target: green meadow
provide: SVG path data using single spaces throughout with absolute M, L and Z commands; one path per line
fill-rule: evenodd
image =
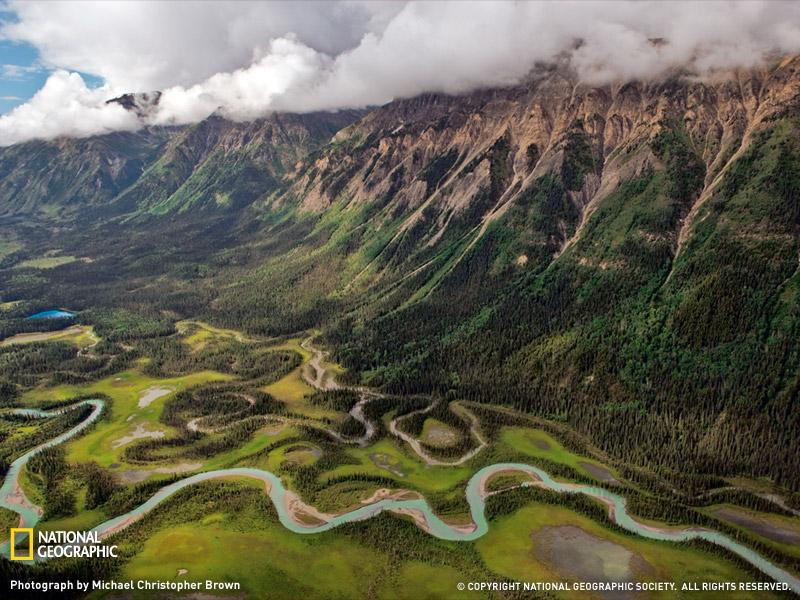
M 444 491 L 468 480 L 472 473 L 471 469 L 465 466 L 453 467 L 429 467 L 417 458 L 412 458 L 405 449 L 401 450 L 395 442 L 387 439 L 383 439 L 365 448 L 348 448 L 347 453 L 359 463 L 340 466 L 326 473 L 322 480 L 348 475 L 363 473 L 383 477 L 394 477 L 400 487 L 407 486 L 423 491 Z
M 201 321 L 190 320 L 176 322 L 176 329 L 179 334 L 183 336 L 184 342 L 190 346 L 193 351 L 201 350 L 208 342 L 221 338 L 230 338 L 242 342 L 252 341 L 252 339 L 244 335 L 240 331 L 215 327 Z
M 230 515 L 224 515 L 207 524 L 187 524 L 160 531 L 146 542 L 143 549 L 125 568 L 123 578 L 167 580 L 171 579 L 237 581 L 247 590 L 273 590 L 269 597 L 296 598 L 366 597 L 372 580 L 385 565 L 370 551 L 329 535 L 327 540 L 310 539 L 289 532 L 276 523 L 257 531 L 241 531 L 231 528 Z M 179 570 L 187 571 L 182 577 L 178 577 Z
M 505 445 L 508 449 L 534 457 L 544 459 L 567 466 L 588 477 L 600 480 L 586 465 L 591 465 L 616 477 L 616 471 L 596 460 L 573 453 L 567 449 L 551 435 L 541 430 L 537 429 L 518 427 L 510 427 L 504 429 L 501 434 L 499 440 L 501 444 Z
M 0 240 L 0 259 L 2 259 L 9 255 L 14 253 L 22 248 L 22 244 L 16 241 Z
M 685 582 L 701 582 L 752 581 L 753 577 L 743 573 L 734 563 L 719 556 L 687 545 L 654 541 L 616 531 L 585 516 L 561 506 L 532 502 L 510 515 L 499 517 L 490 524 L 489 532 L 475 543 L 484 562 L 492 571 L 515 580 L 530 581 L 660 581 Z M 727 592 L 703 597 L 752 598 L 752 593 L 736 593 Z M 672 598 L 691 595 L 670 592 L 656 593 L 652 597 Z M 556 593 L 560 597 L 576 597 L 569 593 Z M 772 597 L 766 593 L 762 597 Z
M 307 362 L 312 358 L 312 354 L 301 346 L 302 339 L 295 338 L 272 348 L 274 350 L 290 350 L 299 354 L 302 358 L 302 364 L 281 379 L 263 388 L 268 393 L 285 404 L 291 412 L 313 419 L 329 419 L 337 422 L 343 418 L 342 414 L 312 404 L 308 399 L 314 392 L 313 388 L 304 381 L 302 374 Z M 323 367 L 332 368 L 333 364 L 323 362 Z
M 203 469 L 208 470 L 238 466 L 257 467 L 276 472 L 282 461 L 286 449 L 282 446 L 271 451 L 265 459 L 262 452 L 265 448 L 297 435 L 299 431 L 288 425 L 274 425 L 270 424 L 256 431 L 251 439 L 243 445 L 231 451 L 222 453 L 203 462 Z
M 70 441 L 66 446 L 68 460 L 75 462 L 93 461 L 106 468 L 113 464 L 125 463 L 121 456 L 126 444 L 114 444 L 132 433 L 138 425 L 144 426 L 146 431 L 162 431 L 166 435 L 175 431 L 159 422 L 164 403 L 171 395 L 162 396 L 143 407 L 138 406 L 140 399 L 149 388 L 158 387 L 169 388 L 176 392 L 199 384 L 230 379 L 228 375 L 207 371 L 171 378 L 153 378 L 145 375 L 136 369 L 130 369 L 91 384 L 81 385 L 67 385 L 31 390 L 23 396 L 24 404 L 31 406 L 39 406 L 55 400 L 62 400 L 81 395 L 104 394 L 111 399 L 107 409 L 108 415 L 99 421 L 89 432 Z
M 63 330 L 48 332 L 23 333 L 12 336 L 0 341 L 0 345 L 6 345 L 46 341 L 61 341 L 71 343 L 80 348 L 84 348 L 92 345 L 99 341 L 99 339 L 92 326 L 80 325 L 72 325 Z
M 71 255 L 64 255 L 62 256 L 50 256 L 33 259 L 28 259 L 17 264 L 18 268 L 48 269 L 71 263 L 80 260 L 76 257 Z

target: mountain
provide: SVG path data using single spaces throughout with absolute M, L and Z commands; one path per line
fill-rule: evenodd
M 0 216 L 8 217 L 12 215 L 48 215 L 61 219 L 85 212 L 98 205 L 105 205 L 138 179 L 144 170 L 163 149 L 172 132 L 162 129 L 149 129 L 134 133 L 120 132 L 99 137 L 82 139 L 63 139 L 52 141 L 34 141 L 0 149 Z
M 340 111 L 335 113 L 277 114 L 249 123 L 237 123 L 213 116 L 196 125 L 181 127 L 146 127 L 135 133 L 116 133 L 84 139 L 61 139 L 49 142 L 35 141 L 0 149 L 0 215 L 28 214 L 44 218 L 55 215 L 63 218 L 77 212 L 83 218 L 97 210 L 102 217 L 134 212 L 164 213 L 213 206 L 226 209 L 249 203 L 266 191 L 274 188 L 284 172 L 312 150 L 328 142 L 333 134 L 360 116 L 360 111 Z M 148 103 L 157 103 L 157 95 L 142 98 L 133 94 L 110 100 L 138 113 Z
M 359 111 L 342 111 L 334 113 L 288 114 L 274 114 L 267 118 L 248 123 L 236 123 L 214 116 L 181 131 L 169 142 L 161 155 L 134 184 L 117 199 L 123 207 L 159 214 L 212 207 L 223 209 L 240 208 L 279 187 L 283 174 L 311 151 L 325 143 L 340 129 L 360 116 Z
M 21 224 L 17 250 L 0 262 L 3 299 L 32 298 L 79 309 L 100 304 L 194 316 L 258 333 L 281 334 L 321 326 L 340 360 L 366 383 L 394 391 L 433 393 L 512 405 L 571 425 L 614 457 L 672 473 L 764 475 L 799 490 L 800 366 L 800 59 L 791 56 L 768 67 L 738 71 L 708 82 L 680 75 L 665 80 L 590 87 L 561 68 L 541 68 L 521 85 L 458 96 L 427 94 L 370 110 L 306 115 L 277 114 L 251 123 L 233 123 L 214 116 L 196 125 L 87 139 L 23 144 L 0 150 L 0 214 Z M 59 251 L 93 259 L 37 272 L 13 268 L 22 259 L 57 246 Z
M 152 113 L 153 109 L 159 105 L 160 99 L 162 94 L 159 90 L 154 92 L 134 93 L 128 93 L 106 101 L 106 104 L 118 104 L 127 110 L 135 113 L 138 117 L 143 118 Z

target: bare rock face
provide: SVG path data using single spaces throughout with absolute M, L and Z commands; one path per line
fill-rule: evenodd
M 521 199 L 533 183 L 549 173 L 566 174 L 565 189 L 579 219 L 564 227 L 556 252 L 561 252 L 581 236 L 582 225 L 600 202 L 622 184 L 649 169 L 662 170 L 665 164 L 652 152 L 651 143 L 664 130 L 680 130 L 704 165 L 703 187 L 686 198 L 682 225 L 674 237 L 683 239 L 697 209 L 731 161 L 740 156 L 761 126 L 797 103 L 800 90 L 800 60 L 788 58 L 770 68 L 734 72 L 711 82 L 677 78 L 655 83 L 634 82 L 600 87 L 587 87 L 556 69 L 522 86 L 455 97 L 432 94 L 388 104 L 339 132 L 330 147 L 298 165 L 291 177 L 289 191 L 273 202 L 297 201 L 304 210 L 323 211 L 338 199 L 352 204 L 381 203 L 386 205 L 372 223 L 377 228 L 405 214 L 402 232 L 418 226 L 424 214 L 430 224 L 423 238 L 434 243 L 458 215 L 478 206 L 479 218 L 471 220 L 477 235 Z M 587 163 L 575 165 L 576 155 Z
M 381 209 L 371 222 L 377 228 L 403 218 L 402 232 L 425 225 L 421 241 L 435 244 L 451 225 L 466 221 L 480 234 L 528 193 L 536 180 L 557 173 L 578 219 L 566 218 L 548 242 L 556 254 L 573 244 L 600 201 L 626 181 L 650 169 L 665 169 L 649 144 L 663 130 L 680 129 L 704 165 L 704 187 L 686 201 L 686 227 L 728 165 L 742 154 L 761 125 L 798 103 L 798 59 L 791 56 L 768 68 L 733 72 L 710 82 L 678 77 L 658 82 L 630 82 L 600 87 L 585 86 L 562 68 L 542 68 L 523 85 L 456 96 L 431 94 L 395 101 L 375 110 L 304 114 L 273 114 L 253 122 L 235 123 L 213 115 L 197 125 L 166 128 L 142 128 L 141 132 L 20 145 L 0 151 L 0 214 L 36 211 L 42 203 L 80 207 L 81 203 L 113 206 L 117 212 L 140 210 L 158 214 L 198 207 L 231 210 L 259 202 L 268 209 L 288 205 L 319 213 L 338 201 L 354 206 L 380 203 Z M 160 101 L 160 92 L 126 94 L 108 101 L 134 112 L 144 121 Z M 36 167 L 45 155 L 53 169 Z M 686 231 L 680 230 L 675 239 L 685 241 Z

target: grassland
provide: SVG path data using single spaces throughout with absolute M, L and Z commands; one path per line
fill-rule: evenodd
M 53 268 L 81 260 L 73 255 L 62 255 L 60 256 L 49 256 L 33 259 L 29 259 L 16 264 L 17 268 L 24 268 L 47 269 Z
M 371 582 L 385 565 L 369 550 L 330 536 L 328 540 L 310 540 L 287 531 L 279 525 L 274 525 L 261 532 L 232 531 L 225 515 L 209 523 L 188 524 L 161 531 L 146 542 L 143 550 L 125 567 L 123 579 L 171 580 L 176 578 L 179 569 L 186 569 L 185 578 L 191 580 L 239 581 L 245 590 L 272 590 L 269 597 L 292 598 L 366 597 Z
M 285 404 L 291 412 L 314 419 L 329 419 L 333 421 L 339 421 L 343 418 L 342 414 L 310 403 L 308 399 L 315 390 L 303 380 L 302 374 L 306 364 L 311 359 L 312 354 L 301 346 L 301 339 L 291 339 L 282 344 L 275 346 L 273 350 L 291 350 L 301 355 L 303 361 L 301 365 L 279 380 L 263 388 L 268 393 Z M 341 368 L 330 363 L 322 363 L 325 367 L 339 373 Z
M 427 564 L 421 561 L 409 561 L 401 565 L 390 578 L 382 582 L 377 591 L 377 597 L 382 599 L 415 600 L 422 598 L 464 598 L 468 599 L 484 597 L 479 592 L 467 591 L 458 591 L 458 584 L 467 580 L 465 574 L 450 566 Z
M 358 461 L 357 465 L 342 465 L 326 473 L 322 481 L 335 477 L 360 473 L 384 477 L 394 477 L 400 485 L 407 485 L 423 491 L 444 491 L 468 480 L 473 470 L 466 466 L 452 467 L 429 467 L 419 460 L 410 456 L 393 442 L 385 438 L 365 448 L 348 448 L 347 453 Z
M 604 477 L 599 477 L 597 473 L 606 473 L 613 477 L 617 476 L 614 470 L 596 460 L 576 454 L 566 449 L 563 445 L 550 435 L 542 430 L 517 427 L 511 427 L 503 430 L 500 437 L 500 443 L 505 445 L 510 449 L 530 456 L 544 459 L 567 466 L 589 477 L 602 481 Z
M 493 571 L 515 580 L 552 581 L 577 580 L 616 580 L 667 581 L 676 582 L 680 589 L 680 582 L 700 582 L 749 581 L 753 578 L 745 574 L 733 563 L 710 553 L 688 546 L 647 540 L 617 532 L 591 519 L 563 507 L 546 504 L 532 503 L 510 515 L 504 516 L 492 522 L 488 533 L 476 542 L 476 546 L 485 563 Z M 749 598 L 752 594 L 725 592 L 725 598 Z M 669 592 L 654 597 L 676 597 L 675 593 Z M 575 597 L 565 593 L 562 597 Z
M 13 253 L 21 249 L 23 245 L 18 242 L 14 241 L 0 240 L 0 260 Z
M 88 385 L 65 385 L 31 390 L 23 396 L 23 402 L 30 406 L 38 406 L 54 400 L 61 400 L 80 395 L 103 394 L 111 399 L 108 409 L 108 416 L 99 422 L 91 431 L 69 442 L 66 446 L 68 460 L 74 462 L 93 461 L 106 468 L 113 464 L 123 465 L 122 455 L 125 446 L 113 443 L 130 434 L 137 425 L 143 425 L 150 431 L 162 431 L 166 434 L 172 430 L 159 422 L 164 402 L 170 396 L 162 396 L 145 407 L 139 407 L 140 396 L 152 387 L 169 387 L 177 391 L 202 383 L 230 379 L 227 375 L 206 371 L 179 377 L 160 379 L 148 377 L 136 369 L 130 369 Z
M 80 506 L 75 515 L 68 517 L 44 521 L 37 525 L 37 530 L 50 531 L 86 531 L 106 520 L 107 517 L 103 511 L 99 509 L 88 510 Z
M 800 517 L 792 517 L 762 512 L 744 508 L 730 504 L 717 504 L 700 509 L 704 514 L 723 521 L 729 525 L 747 533 L 763 543 L 775 548 L 790 556 L 800 557 Z
M 5 302 L 0 303 L 0 311 L 9 311 L 16 307 L 18 305 L 22 303 L 22 301 L 16 300 L 15 301 L 11 301 Z
M 285 448 L 281 447 L 271 451 L 265 460 L 261 451 L 267 447 L 283 440 L 297 436 L 298 431 L 290 426 L 282 426 L 268 425 L 257 431 L 249 441 L 243 445 L 230 451 L 219 454 L 204 461 L 203 466 L 204 470 L 223 468 L 234 466 L 251 466 L 263 468 L 276 472 L 281 463 Z M 253 455 L 259 455 L 255 460 Z
M 241 342 L 253 341 L 239 331 L 230 329 L 218 328 L 210 325 L 201 321 L 190 320 L 176 322 L 176 329 L 180 335 L 184 336 L 184 342 L 190 346 L 194 352 L 201 349 L 210 342 L 220 338 L 229 338 Z
M 49 332 L 23 333 L 15 335 L 0 341 L 0 345 L 6 345 L 46 341 L 62 341 L 71 343 L 80 348 L 88 347 L 96 343 L 99 339 L 92 326 L 80 325 L 74 325 L 62 330 Z

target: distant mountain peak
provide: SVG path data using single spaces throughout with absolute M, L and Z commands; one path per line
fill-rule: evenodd
M 106 101 L 106 104 L 117 103 L 127 110 L 132 111 L 140 118 L 148 115 L 159 103 L 162 93 L 159 91 L 150 92 L 128 93 Z

